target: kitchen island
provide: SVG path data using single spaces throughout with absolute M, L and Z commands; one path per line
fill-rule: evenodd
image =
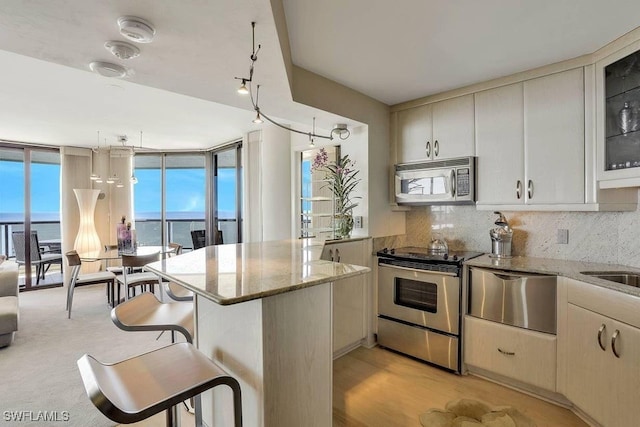
M 334 281 L 367 273 L 370 268 L 321 260 L 323 242 L 302 240 L 210 246 L 150 264 L 146 268 L 195 292 L 196 345 L 199 349 L 222 366 L 241 383 L 244 426 L 330 426 L 332 422 L 332 286 Z M 203 395 L 203 418 L 209 427 L 233 425 L 232 399 L 229 390 L 219 387 Z

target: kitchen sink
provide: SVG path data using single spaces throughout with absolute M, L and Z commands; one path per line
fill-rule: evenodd
M 614 282 L 636 287 L 640 287 L 640 274 L 620 271 L 585 271 L 580 273 L 583 274 Z

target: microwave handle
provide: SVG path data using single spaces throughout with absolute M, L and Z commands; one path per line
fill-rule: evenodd
M 455 198 L 456 192 L 456 176 L 455 169 L 453 169 L 450 171 L 451 189 L 451 193 Z

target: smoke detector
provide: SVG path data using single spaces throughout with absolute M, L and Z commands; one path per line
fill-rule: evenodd
M 132 41 L 139 43 L 150 43 L 153 39 L 155 34 L 155 30 L 152 25 L 152 24 L 145 20 L 137 17 L 129 16 L 125 16 L 118 18 L 117 22 L 120 29 L 120 33 L 125 37 Z
M 104 46 L 109 51 L 115 56 L 120 59 L 125 60 L 131 59 L 136 57 L 140 55 L 140 49 L 133 45 L 129 43 L 118 41 L 107 41 Z
M 122 78 L 128 76 L 130 73 L 129 69 L 117 64 L 106 62 L 98 61 L 94 61 L 89 64 L 91 70 L 103 76 L 113 78 Z

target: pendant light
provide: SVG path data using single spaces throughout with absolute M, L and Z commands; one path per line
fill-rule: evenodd
M 132 160 L 132 171 L 130 179 L 130 182 L 135 185 L 136 184 L 138 183 L 138 180 L 134 173 L 134 166 L 133 157 Z M 142 131 L 140 131 L 140 148 L 142 148 Z M 135 150 L 132 149 L 132 155 L 134 158 L 135 154 Z
M 100 131 L 97 131 L 97 143 L 96 147 L 91 150 L 95 153 L 99 153 L 100 145 Z M 102 182 L 100 176 L 94 172 L 90 175 L 90 180 L 93 181 L 100 183 Z

